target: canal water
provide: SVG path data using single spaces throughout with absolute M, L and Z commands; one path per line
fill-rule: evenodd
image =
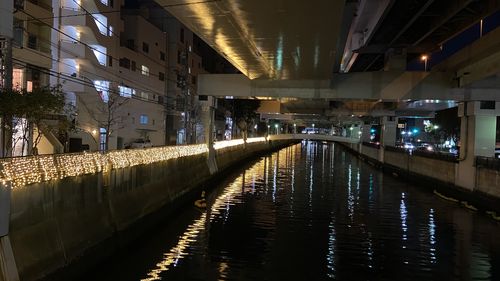
M 164 222 L 161 226 L 95 268 L 90 269 L 80 280 L 330 280 L 500 280 L 500 224 L 485 216 L 460 207 L 455 203 L 442 200 L 427 189 L 409 184 L 382 173 L 361 161 L 338 145 L 318 142 L 303 142 L 263 157 L 237 170 L 218 186 L 207 192 L 208 209 L 200 210 L 188 205 Z

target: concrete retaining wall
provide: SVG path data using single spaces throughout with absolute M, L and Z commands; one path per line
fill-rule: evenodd
M 500 198 L 500 171 L 484 168 L 478 168 L 476 178 L 477 176 L 477 190 L 478 190 L 488 195 L 498 198 Z
M 363 145 L 362 145 L 361 149 L 361 153 L 366 156 L 370 158 L 378 161 L 379 155 L 379 149 L 378 149 L 371 147 Z
M 9 237 L 21 280 L 35 280 L 71 263 L 104 242 L 117 244 L 106 247 L 117 248 L 119 243 L 114 241 L 126 230 L 146 217 L 167 206 L 174 204 L 187 194 L 197 190 L 199 186 L 212 177 L 207 162 L 207 153 L 177 158 L 145 165 L 140 165 L 92 174 L 39 183 L 13 189 L 11 193 L 11 208 Z M 294 140 L 282 140 L 269 142 L 258 142 L 224 148 L 216 151 L 216 160 L 219 173 L 250 156 L 284 146 L 289 145 Z
M 382 153 L 383 159 L 377 160 L 377 164 L 385 170 L 392 173 L 396 173 L 400 176 L 422 183 L 431 190 L 435 190 L 462 201 L 466 201 L 485 211 L 495 211 L 500 214 L 500 172 L 483 167 L 472 167 L 475 171 L 476 176 L 475 183 L 475 188 L 471 191 L 460 186 L 460 182 L 457 182 L 457 176 L 459 169 L 459 163 L 452 161 L 439 159 L 417 155 L 411 155 L 405 152 L 386 150 Z M 366 146 L 362 146 L 361 154 L 370 158 L 374 158 L 374 149 Z M 355 145 L 348 143 L 341 143 L 354 153 L 359 153 Z

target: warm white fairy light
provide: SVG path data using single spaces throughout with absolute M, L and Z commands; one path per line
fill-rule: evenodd
M 253 138 L 249 138 L 245 141 L 248 143 L 261 142 L 265 142 L 266 140 L 266 138 L 264 137 L 255 137 Z
M 19 187 L 50 180 L 95 173 L 100 172 L 107 172 L 111 169 L 116 169 L 157 162 L 182 157 L 206 153 L 209 150 L 205 144 L 198 145 L 158 147 L 143 149 L 138 149 L 114 151 L 104 154 L 96 152 L 92 153 L 85 153 L 46 155 L 26 157 L 18 157 L 3 159 L 0 163 L 0 181 L 4 184 L 11 182 L 13 188 Z
M 244 140 L 242 139 L 234 139 L 236 140 L 219 141 L 214 144 L 214 149 L 216 149 L 216 150 L 239 145 L 244 144 Z

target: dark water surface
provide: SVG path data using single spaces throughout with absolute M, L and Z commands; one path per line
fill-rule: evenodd
M 231 175 L 222 183 L 208 193 L 209 208 L 204 212 L 188 205 L 158 229 L 145 235 L 142 239 L 87 273 L 81 280 L 500 280 L 500 224 L 483 215 L 472 212 L 448 201 L 444 201 L 430 192 L 383 174 L 342 149 L 338 145 L 309 142 L 289 147 L 252 163 Z

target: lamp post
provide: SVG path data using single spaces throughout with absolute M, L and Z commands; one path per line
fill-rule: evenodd
M 427 67 L 428 57 L 427 55 L 422 55 L 421 57 L 421 61 L 425 62 L 424 63 L 424 69 L 425 73 L 427 71 Z

